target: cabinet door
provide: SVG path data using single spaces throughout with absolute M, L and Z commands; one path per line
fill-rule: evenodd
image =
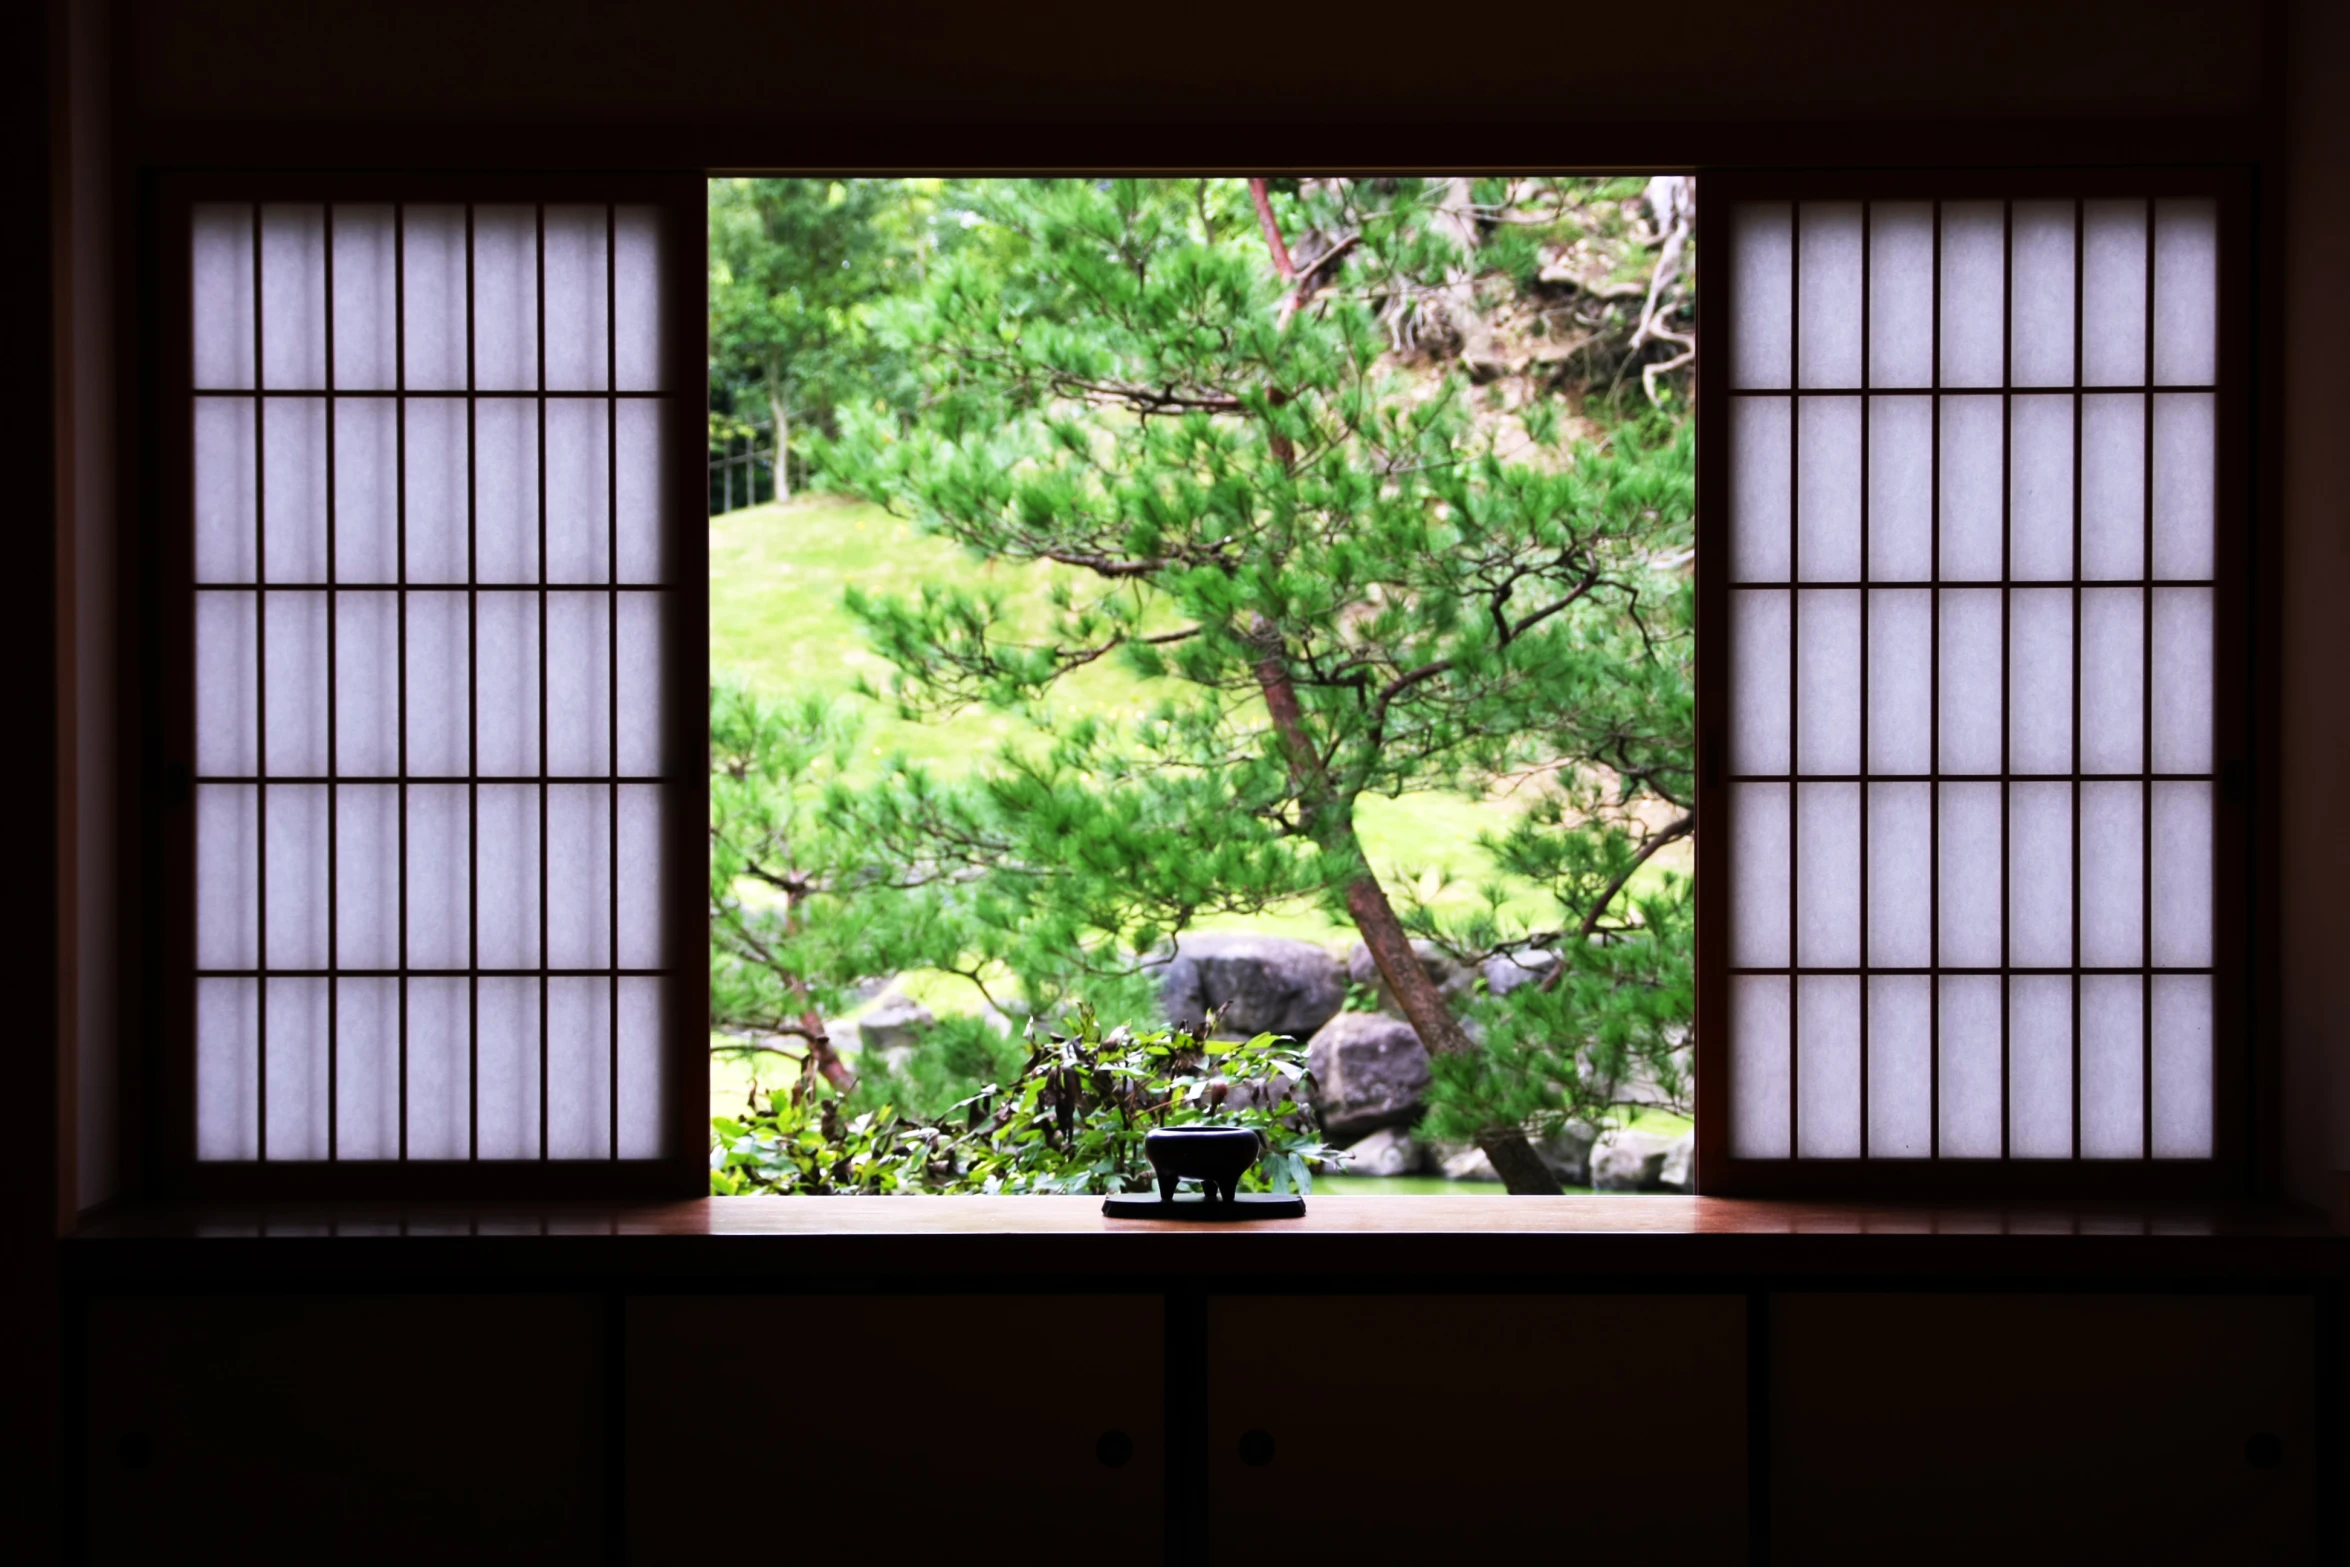
M 147 1566 L 198 1554 L 229 1562 L 419 1563 L 599 1560 L 605 1535 L 599 1305 L 578 1297 L 202 1297 L 107 1298 L 91 1302 L 87 1314 L 86 1527 L 90 1561 Z
M 1743 1561 L 1746 1548 L 1745 1344 L 1742 1296 L 1221 1297 L 1210 1304 L 1210 1546 L 1216 1564 L 1334 1561 L 1465 1562 L 1487 1551 L 1527 1560 L 1614 1557 L 1648 1563 Z
M 1992 1296 L 1834 1294 L 1778 1296 L 1771 1306 L 1772 1521 L 1776 1560 L 1812 1563 L 2292 1563 L 2313 1560 L 2315 1511 L 2314 1303 L 2298 1296 L 1996 1295 Z
M 627 1532 L 631 1567 L 673 1562 L 701 1567 L 751 1544 L 802 1561 L 1028 1561 L 1075 1549 L 1106 1562 L 1152 1564 L 1164 1557 L 1163 1312 L 1159 1296 L 804 1296 L 646 1297 L 630 1301 L 627 1320 Z

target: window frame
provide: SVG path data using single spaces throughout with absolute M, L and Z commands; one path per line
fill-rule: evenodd
M 2213 1151 L 2208 1159 L 2054 1159 L 1736 1158 L 1730 1152 L 1728 1005 L 1731 841 L 1702 824 L 1727 818 L 1726 717 L 1730 710 L 1728 377 L 1718 349 L 1698 365 L 1697 736 L 1696 1191 L 1711 1196 L 1917 1200 L 2216 1199 L 2253 1197 L 2263 1159 L 2263 1096 L 2277 1093 L 2260 1044 L 2273 1031 L 2258 952 L 2273 926 L 2275 834 L 2259 820 L 2274 726 L 2262 726 L 2260 594 L 2258 535 L 2267 523 L 2255 489 L 2256 391 L 2254 288 L 2260 277 L 2252 172 L 2240 167 L 2065 167 L 2052 163 L 2009 169 L 1949 167 L 1699 171 L 1697 231 L 1726 237 L 1733 204 L 1756 202 L 2211 197 L 2218 208 L 2218 384 L 2215 393 Z M 1731 280 L 1719 254 L 1698 270 L 1699 327 L 1728 321 Z
M 675 580 L 663 633 L 661 882 L 663 966 L 689 981 L 705 968 L 708 687 L 707 535 L 702 494 L 706 472 L 705 326 L 706 180 L 702 174 L 223 170 L 162 175 L 142 195 L 139 288 L 149 330 L 136 409 L 140 455 L 151 480 L 125 523 L 123 653 L 127 679 L 125 862 L 153 868 L 123 935 L 139 976 L 124 1021 L 138 1020 L 133 1059 L 151 1090 L 125 1104 L 158 1197 L 200 1200 L 651 1200 L 706 1194 L 708 986 L 672 979 L 662 991 L 661 1156 L 645 1158 L 199 1160 L 196 1153 L 195 994 L 194 382 L 190 242 L 198 203 L 622 204 L 656 206 L 663 216 L 662 382 L 670 391 L 660 428 L 666 571 Z

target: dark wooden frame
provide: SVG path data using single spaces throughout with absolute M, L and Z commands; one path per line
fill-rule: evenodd
M 1734 1159 L 1729 1149 L 1727 1016 L 1728 898 L 1704 890 L 1729 886 L 1727 838 L 1698 832 L 1697 1183 L 1707 1195 L 1891 1198 L 2163 1198 L 2252 1196 L 2268 1151 L 2262 1132 L 2275 1124 L 2262 1096 L 2276 1093 L 2263 1044 L 2254 966 L 2255 934 L 2273 928 L 2274 848 L 2252 808 L 2273 771 L 2274 727 L 2257 725 L 2265 669 L 2258 602 L 2265 510 L 2255 497 L 2253 293 L 2259 275 L 2253 181 L 2241 168 L 2107 168 L 2067 170 L 2044 165 L 1995 170 L 1866 168 L 1846 171 L 1721 172 L 1699 178 L 1699 232 L 1725 233 L 1731 203 L 1756 201 L 2211 197 L 2219 207 L 2219 382 L 2216 395 L 2215 746 L 2214 1154 L 2205 1160 L 1971 1159 Z M 1731 392 L 1717 356 L 1711 374 L 1701 361 L 1699 393 L 1700 448 L 1697 617 L 1698 807 L 1701 824 L 1728 803 L 1724 721 L 1729 693 L 1726 415 Z M 1726 320 L 1729 280 L 1719 264 L 1699 273 L 1699 320 Z
M 163 178 L 143 198 L 140 291 L 151 336 L 140 389 L 140 439 L 152 485 L 125 531 L 128 584 L 124 660 L 130 704 L 127 807 L 153 887 L 126 936 L 140 977 L 128 1009 L 144 1059 L 125 1052 L 156 1089 L 139 1131 L 157 1195 L 236 1199 L 304 1192 L 335 1198 L 677 1198 L 705 1192 L 707 985 L 679 981 L 699 977 L 706 940 L 707 676 L 706 435 L 702 378 L 706 189 L 701 175 L 224 173 Z M 666 416 L 661 427 L 669 610 L 664 619 L 662 901 L 663 1019 L 670 1045 L 662 1066 L 664 1156 L 602 1159 L 199 1161 L 195 1156 L 194 967 L 193 408 L 188 236 L 191 208 L 198 202 L 645 204 L 662 210 L 668 262 L 660 304 Z

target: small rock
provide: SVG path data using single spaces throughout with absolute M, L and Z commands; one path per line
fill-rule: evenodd
M 1188 933 L 1177 940 L 1174 951 L 1152 960 L 1150 966 L 1160 968 L 1160 1000 L 1168 1020 L 1196 1027 L 1212 1012 L 1216 1014 L 1218 1037 L 1246 1039 L 1264 1031 L 1305 1039 L 1337 1014 L 1344 1002 L 1345 976 L 1339 963 L 1327 950 L 1306 941 L 1244 933 Z
M 1394 1178 L 1418 1173 L 1424 1167 L 1425 1151 L 1402 1127 L 1389 1127 L 1373 1133 L 1345 1150 L 1345 1174 Z
M 1677 1140 L 1644 1131 L 1617 1131 L 1595 1147 L 1590 1160 L 1590 1183 L 1597 1191 L 1650 1192 L 1661 1190 L 1665 1164 Z
M 1398 1019 L 1371 1013 L 1339 1013 L 1320 1028 L 1308 1042 L 1308 1068 L 1314 1082 L 1324 1135 L 1344 1143 L 1389 1126 L 1404 1125 L 1416 1119 L 1421 1109 L 1421 1092 L 1431 1077 L 1427 1052 L 1409 1024 Z
M 1443 1160 L 1440 1169 L 1445 1179 L 1459 1181 L 1478 1181 L 1499 1183 L 1501 1179 L 1487 1155 L 1482 1149 L 1473 1145 Z
M 1536 1152 L 1562 1185 L 1589 1185 L 1590 1151 L 1598 1136 L 1595 1129 L 1583 1123 L 1569 1123 L 1534 1143 Z
M 1472 994 L 1477 973 L 1428 941 L 1416 940 L 1410 944 L 1424 972 L 1448 1006 L 1458 1006 Z M 1356 941 L 1349 952 L 1346 971 L 1349 982 L 1374 988 L 1380 1011 L 1399 1016 L 1403 1013 L 1365 943 Z
M 1511 954 L 1500 954 L 1487 958 L 1480 967 L 1489 994 L 1500 998 L 1525 985 L 1540 982 L 1557 966 L 1559 959 L 1556 953 L 1537 950 Z
M 861 1048 L 881 1053 L 885 1059 L 895 1052 L 911 1050 L 937 1021 L 929 1009 L 894 987 L 876 1000 L 855 1022 Z

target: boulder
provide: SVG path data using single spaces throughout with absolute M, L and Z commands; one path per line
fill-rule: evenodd
M 1425 1151 L 1403 1127 L 1390 1127 L 1374 1133 L 1346 1149 L 1344 1173 L 1351 1175 L 1393 1177 L 1417 1174 L 1425 1167 Z
M 1462 964 L 1432 943 L 1416 939 L 1411 945 L 1426 974 L 1448 1006 L 1458 1006 L 1471 995 L 1478 971 Z M 1379 1010 L 1400 1017 L 1402 1009 L 1389 990 L 1366 944 L 1358 940 L 1351 948 L 1345 969 L 1348 982 L 1374 988 Z
M 1488 992 L 1495 996 L 1503 996 L 1524 985 L 1541 981 L 1557 966 L 1559 959 L 1556 953 L 1537 950 L 1511 954 L 1498 954 L 1483 961 L 1479 971 L 1485 979 Z
M 1421 1093 L 1430 1078 L 1428 1054 L 1408 1022 L 1379 1014 L 1350 1012 L 1337 1014 L 1312 1035 L 1308 1045 L 1308 1069 L 1313 1079 L 1324 1135 L 1334 1141 L 1349 1142 L 1389 1126 L 1408 1125 L 1421 1111 Z
M 855 1023 L 860 1048 L 884 1054 L 911 1050 L 937 1021 L 929 1009 L 893 986 L 856 1018 Z
M 1215 1012 L 1217 1037 L 1244 1039 L 1266 1031 L 1305 1040 L 1338 1013 L 1345 996 L 1344 970 L 1327 950 L 1302 940 L 1242 933 L 1191 933 L 1179 938 L 1174 951 L 1158 960 L 1161 1003 L 1168 1020 L 1196 1027 Z
M 1662 1190 L 1684 1194 L 1693 1192 L 1694 1152 L 1694 1131 L 1675 1140 L 1668 1152 L 1660 1173 L 1659 1184 Z
M 1501 1179 L 1487 1155 L 1481 1148 L 1472 1145 L 1443 1159 L 1439 1168 L 1445 1179 L 1459 1181 L 1477 1181 L 1499 1183 Z
M 1630 1192 L 1651 1192 L 1663 1190 L 1665 1164 L 1680 1140 L 1652 1133 L 1628 1130 L 1614 1132 L 1594 1147 L 1590 1161 L 1590 1184 L 1599 1191 Z
M 1534 1143 L 1536 1152 L 1561 1185 L 1589 1185 L 1590 1154 L 1597 1137 L 1596 1129 L 1582 1123 L 1569 1123 Z

